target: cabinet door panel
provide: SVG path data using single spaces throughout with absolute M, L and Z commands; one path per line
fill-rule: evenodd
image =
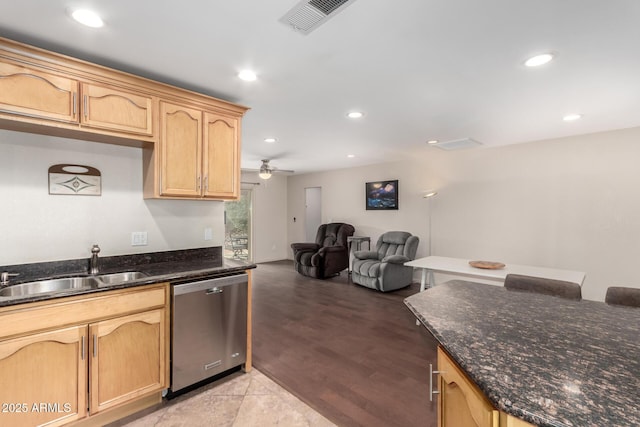
M 91 379 L 90 383 L 91 413 L 96 413 L 129 400 L 152 392 L 161 390 L 167 386 L 165 377 L 166 353 L 164 309 L 151 311 L 103 321 L 90 325 L 89 330 L 91 337 L 91 349 L 92 355 L 90 365 Z
M 201 196 L 201 169 L 202 115 L 201 111 L 187 107 L 161 102 L 161 132 L 160 139 L 161 151 L 160 155 L 161 171 L 160 177 L 161 185 L 161 195 L 172 196 Z
M 534 425 L 529 423 L 525 421 L 514 417 L 503 412 L 500 412 L 500 424 L 499 422 L 500 427 L 535 427 Z
M 238 126 L 237 120 L 210 113 L 205 113 L 203 156 L 204 162 L 204 195 L 208 197 L 229 198 L 239 198 L 239 149 Z
M 0 376 L 2 383 L 0 390 L 0 402 L 4 405 L 0 414 L 0 425 L 13 426 L 41 425 L 58 426 L 86 416 L 87 364 L 86 350 L 85 346 L 87 330 L 86 326 L 78 326 L 32 335 L 0 342 Z
M 6 63 L 0 63 L 0 110 L 31 117 L 68 122 L 77 122 L 77 99 L 78 85 L 77 81 Z
M 499 419 L 499 414 L 486 399 L 476 385 L 472 383 L 442 349 L 438 347 L 438 370 L 440 374 L 438 402 L 438 427 L 498 427 Z
M 81 123 L 93 127 L 122 132 L 146 135 L 152 135 L 153 131 L 152 120 L 152 111 L 153 99 L 149 96 L 142 96 L 119 90 L 83 83 L 82 88 L 83 101 Z

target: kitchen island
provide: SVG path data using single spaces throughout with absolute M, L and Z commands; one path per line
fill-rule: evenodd
M 458 280 L 454 280 L 407 298 L 404 302 L 496 409 L 537 426 L 640 426 L 640 308 L 610 306 L 602 302 L 588 301 L 572 301 L 550 296 L 507 290 L 503 287 Z

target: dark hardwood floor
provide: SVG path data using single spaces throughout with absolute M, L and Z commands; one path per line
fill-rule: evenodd
M 318 280 L 302 276 L 295 272 L 291 260 L 259 264 L 253 272 L 253 363 L 256 368 L 321 413 L 339 426 L 432 427 L 436 426 L 436 405 L 430 403 L 428 397 L 428 363 L 435 363 L 436 342 L 423 326 L 415 326 L 415 318 L 403 302 L 404 298 L 418 291 L 417 283 L 396 292 L 381 293 L 347 282 L 346 270 L 340 276 L 326 280 Z

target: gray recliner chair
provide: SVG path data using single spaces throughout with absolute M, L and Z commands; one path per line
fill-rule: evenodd
M 352 269 L 352 281 L 357 284 L 384 292 L 396 290 L 411 285 L 413 276 L 413 268 L 404 266 L 404 262 L 412 261 L 415 257 L 419 241 L 418 237 L 402 231 L 392 231 L 382 234 L 378 239 L 375 251 L 355 251 Z

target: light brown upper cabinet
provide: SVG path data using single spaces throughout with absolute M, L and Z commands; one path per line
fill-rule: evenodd
M 20 116 L 25 119 L 49 120 L 98 129 L 102 129 L 114 132 L 153 136 L 153 97 L 141 95 L 109 87 L 84 82 L 80 83 L 76 80 L 13 64 L 0 62 L 0 109 L 2 113 Z M 77 91 L 80 85 L 81 92 Z
M 133 93 L 88 83 L 82 83 L 81 124 L 87 126 L 121 132 L 153 136 L 153 97 L 138 95 Z
M 13 114 L 26 117 L 73 123 L 78 123 L 78 107 L 77 103 L 78 89 L 78 82 L 75 80 L 12 64 L 0 62 L 0 112 Z
M 219 99 L 8 40 L 0 37 L 0 128 L 4 129 L 131 146 L 143 148 L 144 198 L 161 198 L 211 200 L 226 200 L 240 198 L 240 162 L 241 120 L 248 108 Z
M 203 193 L 204 197 L 225 198 L 239 198 L 239 158 L 240 142 L 238 134 L 238 119 L 206 112 L 204 116 L 203 171 Z
M 109 87 L 83 82 L 49 73 L 33 68 L 22 67 L 16 64 L 0 62 L 0 113 L 16 116 L 20 119 L 42 125 L 50 121 L 72 125 L 71 129 L 90 128 L 109 131 L 119 134 L 129 134 L 149 137 L 153 137 L 153 97 L 141 95 Z
M 161 102 L 160 114 L 161 132 L 159 145 L 154 151 L 158 151 L 161 165 L 158 178 L 160 182 L 160 196 L 197 197 L 201 196 L 202 180 L 202 167 L 201 163 L 202 149 L 202 111 L 193 108 Z
M 160 101 L 160 136 L 158 144 L 150 155 L 148 161 L 150 168 L 155 169 L 145 174 L 145 179 L 153 181 L 153 185 L 147 183 L 149 191 L 147 196 L 164 198 L 233 199 L 239 197 L 239 176 L 240 172 L 239 155 L 239 119 L 186 106 Z M 151 159 L 151 155 L 155 155 L 156 159 Z

